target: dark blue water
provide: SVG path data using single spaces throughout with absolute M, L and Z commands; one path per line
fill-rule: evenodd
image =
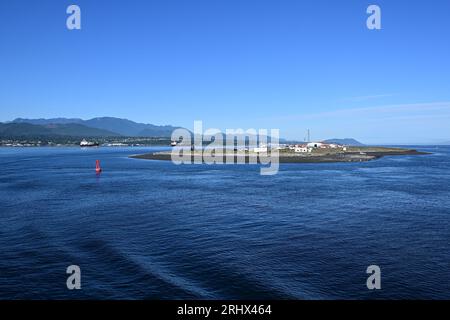
M 277 176 L 260 176 L 258 166 L 240 165 L 195 165 L 176 166 L 169 162 L 128 159 L 128 154 L 149 152 L 149 149 L 98 149 L 82 150 L 75 148 L 0 149 L 0 298 L 67 299 L 89 298 L 102 299 L 176 299 L 180 298 L 229 299 L 307 299 L 450 298 L 450 147 L 431 147 L 420 149 L 434 153 L 426 156 L 389 157 L 365 163 L 309 164 L 284 164 Z M 366 286 L 366 267 L 373 264 L 379 265 L 382 273 L 382 291 L 369 291 Z M 80 265 L 82 274 L 82 290 L 69 291 L 66 287 L 66 267 L 73 264 Z M 98 178 L 94 171 L 96 158 L 101 160 L 104 171 Z

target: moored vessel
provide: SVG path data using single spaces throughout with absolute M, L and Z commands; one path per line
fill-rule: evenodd
M 99 143 L 95 142 L 88 141 L 85 139 L 83 139 L 80 143 L 80 147 L 98 147 L 99 145 Z

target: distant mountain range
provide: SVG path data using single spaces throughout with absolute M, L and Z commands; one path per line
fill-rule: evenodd
M 84 120 L 76 118 L 31 119 L 18 118 L 8 123 L 0 123 L 0 136 L 29 136 L 52 135 L 58 135 L 82 137 L 117 136 L 142 137 L 170 137 L 173 131 L 179 127 L 169 126 L 159 126 L 151 124 L 138 123 L 125 119 L 109 117 L 102 117 L 88 120 Z
M 43 136 L 60 136 L 83 137 L 117 137 L 121 136 L 128 137 L 170 137 L 173 131 L 178 128 L 170 125 L 163 126 L 159 126 L 151 124 L 138 123 L 131 120 L 111 117 L 100 117 L 87 120 L 76 118 L 29 119 L 18 118 L 10 122 L 4 123 L 0 123 L 0 137 L 20 137 Z M 347 138 L 345 139 L 330 139 L 323 141 L 327 143 L 334 143 L 342 145 L 360 146 L 364 145 L 355 139 Z M 279 141 L 284 142 L 284 138 Z
M 364 144 L 354 139 L 350 138 L 346 138 L 344 139 L 328 139 L 323 141 L 326 143 L 330 143 L 342 145 L 355 146 L 363 146 Z

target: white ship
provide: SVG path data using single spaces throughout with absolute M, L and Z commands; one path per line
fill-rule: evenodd
M 80 142 L 80 147 L 96 147 L 100 145 L 96 142 L 91 142 L 84 139 Z

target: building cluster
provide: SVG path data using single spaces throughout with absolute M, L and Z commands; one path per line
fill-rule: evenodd
M 301 144 L 279 144 L 275 146 L 271 145 L 260 145 L 257 147 L 252 148 L 252 151 L 256 153 L 264 153 L 271 149 L 275 148 L 279 150 L 288 150 L 292 151 L 296 153 L 310 153 L 316 149 L 340 149 L 343 151 L 347 151 L 347 147 L 345 146 L 333 143 L 317 142 L 312 142 L 306 143 Z
M 38 147 L 43 145 L 47 145 L 50 143 L 46 142 L 38 141 L 31 140 L 33 141 L 24 140 L 4 139 L 2 140 L 0 140 L 0 146 L 5 147 Z
M 309 142 L 309 143 L 290 145 L 287 146 L 288 149 L 293 151 L 297 153 L 309 153 L 313 151 L 315 149 L 337 149 L 339 148 L 346 152 L 347 148 L 347 147 L 340 145 L 332 143 L 316 142 Z

